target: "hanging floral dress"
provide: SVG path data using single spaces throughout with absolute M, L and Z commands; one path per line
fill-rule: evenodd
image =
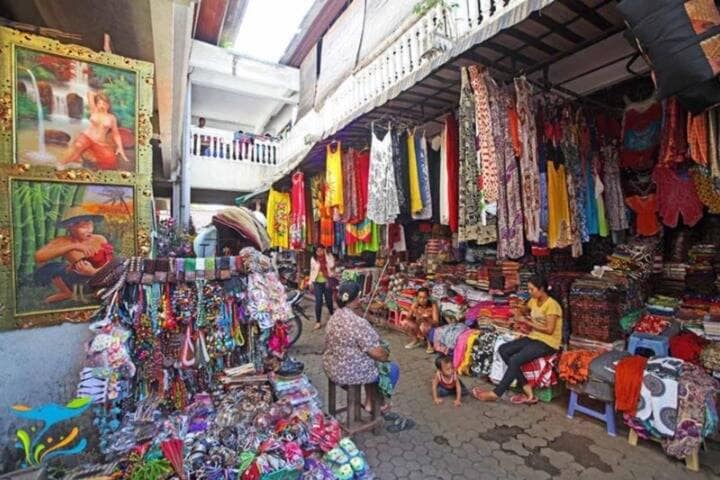
M 267 229 L 270 240 L 270 247 L 288 249 L 290 244 L 289 238 L 290 236 L 290 212 L 291 206 L 289 193 L 284 193 L 271 189 L 268 197 L 267 212 Z
M 371 124 L 371 147 L 368 195 L 367 218 L 378 224 L 383 225 L 393 223 L 400 212 L 397 193 L 392 155 L 392 145 L 390 127 L 382 140 L 376 136 L 374 124 Z
M 331 207 L 335 213 L 342 215 L 344 208 L 343 177 L 342 172 L 342 146 L 340 142 L 335 142 L 335 144 L 331 143 L 326 146 L 326 181 L 327 187 L 326 206 Z
M 479 182 L 483 201 L 487 203 L 495 203 L 498 198 L 498 176 L 495 143 L 493 139 L 493 130 L 494 126 L 491 119 L 489 97 L 486 84 L 487 74 L 485 67 L 477 66 L 469 66 L 468 72 L 474 95 L 474 103 L 477 139 L 477 161 L 479 172 Z

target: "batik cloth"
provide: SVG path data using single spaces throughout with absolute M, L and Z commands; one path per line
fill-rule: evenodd
M 715 399 L 716 392 L 720 389 L 720 382 L 712 378 L 700 368 L 691 364 L 684 364 L 679 380 L 677 413 L 675 433 L 673 438 L 662 443 L 666 453 L 680 459 L 684 459 L 698 450 L 704 437 L 717 431 L 718 417 Z
M 497 256 L 501 259 L 508 258 L 521 258 L 524 254 L 523 213 L 520 184 L 520 174 L 511 143 L 509 139 L 510 135 L 508 124 L 507 108 L 509 103 L 509 99 L 506 94 L 499 89 L 494 80 L 486 76 L 486 86 L 490 100 L 490 107 L 495 146 L 498 181 L 497 214 L 498 228 Z
M 579 163 L 578 140 L 576 128 L 574 126 L 570 128 L 566 128 L 565 137 L 562 146 L 563 153 L 566 163 L 566 177 L 569 209 L 570 213 L 570 235 L 572 256 L 576 258 L 582 255 L 582 243 L 583 233 L 586 229 L 584 210 L 581 202 L 584 197 L 583 188 L 582 176 L 580 172 Z
M 482 377 L 490 374 L 491 367 L 493 363 L 493 358 L 495 351 L 495 344 L 497 337 L 497 333 L 494 331 L 488 331 L 478 337 L 472 347 L 472 351 L 471 355 L 472 359 L 472 365 L 469 372 L 474 376 Z
M 693 180 L 687 171 L 683 172 L 675 171 L 669 168 L 658 165 L 653 171 L 652 178 L 657 186 L 658 210 L 664 225 L 673 228 L 677 227 L 680 215 L 682 215 L 684 224 L 690 227 L 694 226 L 703 217 L 703 205 L 699 197 Z
M 474 97 L 468 81 L 467 70 L 463 68 L 461 78 L 461 94 L 459 112 L 459 203 L 458 241 L 463 242 L 474 241 L 480 244 L 490 243 L 496 241 L 496 227 L 494 218 L 488 218 L 479 185 L 477 165 L 478 166 L 475 147 L 476 141 Z
M 604 194 L 606 213 L 610 229 L 614 231 L 624 230 L 629 227 L 621 183 L 620 171 L 617 148 L 613 146 L 606 146 L 602 148 L 603 168 L 603 178 Z
M 682 360 L 669 357 L 650 359 L 646 365 L 641 388 L 636 417 L 641 420 L 650 422 L 655 430 L 661 435 L 667 437 L 673 437 L 676 428 L 678 401 L 678 380 L 684 364 Z
M 539 242 L 541 229 L 540 222 L 540 177 L 538 159 L 537 130 L 535 120 L 535 114 L 532 104 L 533 93 L 531 85 L 524 76 L 513 79 L 516 93 L 516 106 L 519 123 L 520 142 L 522 146 L 519 158 L 520 167 L 522 178 L 522 197 L 525 226 L 525 236 L 529 242 Z
M 290 244 L 290 217 L 291 209 L 290 194 L 271 189 L 268 197 L 267 212 L 266 216 L 267 220 L 267 231 L 270 238 L 270 247 L 288 249 Z
M 490 99 L 486 81 L 489 77 L 485 67 L 472 65 L 467 70 L 474 95 L 474 105 L 477 141 L 477 163 L 479 171 L 479 185 L 483 201 L 487 203 L 497 202 L 499 189 L 499 176 L 496 157 L 496 145 L 494 139 L 494 131 L 495 127 L 491 115 Z

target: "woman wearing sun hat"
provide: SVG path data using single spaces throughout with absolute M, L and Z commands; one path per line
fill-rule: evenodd
M 35 260 L 39 267 L 34 274 L 35 283 L 44 286 L 52 284 L 56 291 L 45 299 L 45 303 L 55 303 L 75 299 L 78 293 L 82 298 L 82 288 L 75 288 L 83 285 L 113 258 L 113 247 L 104 236 L 93 233 L 95 224 L 104 221 L 104 216 L 90 213 L 83 208 L 78 206 L 67 208 L 57 226 L 66 230 L 66 235 L 57 237 L 38 249 L 35 254 Z

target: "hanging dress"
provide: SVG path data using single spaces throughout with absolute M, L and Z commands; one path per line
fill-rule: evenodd
M 661 135 L 659 161 L 660 165 L 671 166 L 682 163 L 686 160 L 688 147 L 687 140 L 687 113 L 680 103 L 677 97 L 671 97 L 663 102 L 663 123 Z
M 497 217 L 498 225 L 497 257 L 501 259 L 510 258 L 521 258 L 524 254 L 523 215 L 521 198 L 520 175 L 511 140 L 508 122 L 508 112 L 509 98 L 501 91 L 492 78 L 486 76 L 486 87 L 489 93 L 497 165 L 498 179 Z
M 703 206 L 697 192 L 694 181 L 687 171 L 683 173 L 659 165 L 653 171 L 652 178 L 657 186 L 658 207 L 660 216 L 664 225 L 673 228 L 677 227 L 680 215 L 682 215 L 684 224 L 690 227 L 694 226 L 703 217 Z
M 495 203 L 498 198 L 499 183 L 495 145 L 493 134 L 494 126 L 491 119 L 489 97 L 486 84 L 487 74 L 487 68 L 473 65 L 467 69 L 474 94 L 474 102 L 477 144 L 477 167 L 479 175 L 479 182 L 483 203 Z
M 583 181 L 584 177 L 581 172 L 578 146 L 577 127 L 574 125 L 564 125 L 565 135 L 562 143 L 562 147 L 566 168 L 566 178 L 569 210 L 570 214 L 570 242 L 572 257 L 576 258 L 582 255 L 582 240 L 583 234 L 586 230 L 585 218 L 583 205 L 584 195 Z
M 340 141 L 335 143 L 334 150 L 332 142 L 326 146 L 326 177 L 327 191 L 326 206 L 331 207 L 335 213 L 342 215 L 344 208 L 343 179 L 342 172 L 342 150 Z
M 616 231 L 624 230 L 628 228 L 629 224 L 625 208 L 624 197 L 621 182 L 621 174 L 619 164 L 619 157 L 617 148 L 611 145 L 605 145 L 601 150 L 603 161 L 603 179 L 604 195 L 607 219 L 611 230 Z
M 354 164 L 353 158 L 355 154 L 353 149 L 349 149 L 342 154 L 342 166 L 343 188 L 343 198 L 344 210 L 341 219 L 342 222 L 347 223 L 357 218 L 358 214 L 357 192 L 356 187 Z
M 267 212 L 267 231 L 270 238 L 270 248 L 277 248 L 288 249 L 290 244 L 289 238 L 290 236 L 290 194 L 271 189 L 268 197 Z
M 356 152 L 354 156 L 358 197 L 358 215 L 355 223 L 362 221 L 366 218 L 367 213 L 368 197 L 369 174 L 370 162 L 370 152 L 366 150 L 360 152 Z
M 525 226 L 525 234 L 528 241 L 533 242 L 539 242 L 541 230 L 540 219 L 541 210 L 540 201 L 540 177 L 538 159 L 538 153 L 537 130 L 535 120 L 535 114 L 532 103 L 533 94 L 532 87 L 525 77 L 514 78 L 514 84 L 516 92 L 516 107 L 519 124 L 519 133 L 521 145 L 519 160 L 522 179 L 522 196 Z
M 390 132 L 390 127 L 382 140 L 376 136 L 374 124 L 371 124 L 371 148 L 368 196 L 367 218 L 380 225 L 394 223 L 399 213 L 399 208 L 392 156 L 392 144 Z
M 656 193 L 643 196 L 639 195 L 634 195 L 627 198 L 626 202 L 636 215 L 636 231 L 638 235 L 647 236 L 653 236 L 661 231 L 662 226 L 657 219 L 658 203 Z
M 291 207 L 290 246 L 290 248 L 297 250 L 303 250 L 306 246 L 306 213 L 304 176 L 303 172 L 299 171 L 292 174 Z
M 408 178 L 409 174 L 407 166 L 407 146 L 406 141 L 397 129 L 393 129 L 390 135 L 392 135 L 393 157 L 393 163 L 400 215 L 409 218 L 410 216 L 410 203 L 408 191 L 409 182 Z
M 444 131 L 445 135 L 445 156 L 447 164 L 447 195 L 448 201 L 449 223 L 450 228 L 453 233 L 458 233 L 459 213 L 458 195 L 459 183 L 459 159 L 458 140 L 459 130 L 458 123 L 453 113 L 450 113 L 445 119 Z
M 622 129 L 623 140 L 620 161 L 621 167 L 639 171 L 650 170 L 654 165 L 660 144 L 660 137 L 662 121 L 662 108 L 659 102 L 651 99 L 645 101 L 631 104 L 626 107 L 623 118 Z
M 423 201 L 421 193 L 420 178 L 414 133 L 408 131 L 407 138 L 407 145 L 409 166 L 410 200 L 411 213 L 414 218 L 423 212 Z
M 469 83 L 467 69 L 463 68 L 461 72 L 461 90 L 459 110 L 459 203 L 458 241 L 463 242 L 474 241 L 479 244 L 493 243 L 497 238 L 497 230 L 494 218 L 487 218 L 484 226 L 481 217 L 486 213 L 479 186 L 478 166 L 475 145 L 476 132 L 475 127 L 475 98 Z
M 439 190 L 439 223 L 442 225 L 449 225 L 449 205 L 448 182 L 448 168 L 446 140 L 446 123 L 439 138 L 440 169 Z
M 430 220 L 432 217 L 432 199 L 430 189 L 430 180 L 428 160 L 427 143 L 424 135 L 413 134 L 415 155 L 417 164 L 417 169 L 422 205 L 422 209 L 413 215 L 413 220 Z
M 569 204 L 565 162 L 562 150 L 558 145 L 561 135 L 558 125 L 551 123 L 546 120 L 545 129 L 547 167 L 548 215 L 548 247 L 553 248 L 563 248 L 572 244 L 571 220 Z

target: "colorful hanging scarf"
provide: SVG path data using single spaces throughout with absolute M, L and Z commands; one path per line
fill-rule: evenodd
M 306 219 L 305 215 L 306 211 L 305 198 L 304 173 L 299 171 L 294 173 L 292 177 L 291 206 L 290 244 L 291 248 L 297 250 L 305 249 L 306 244 Z

